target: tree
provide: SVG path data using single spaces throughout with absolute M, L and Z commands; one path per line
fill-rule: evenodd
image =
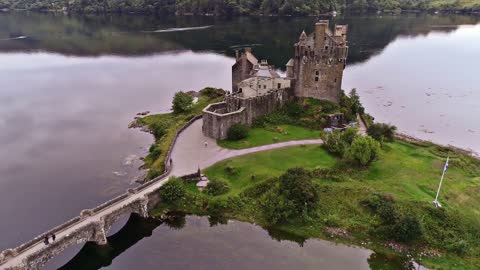
M 381 143 L 385 141 L 391 142 L 394 140 L 396 128 L 395 126 L 386 124 L 384 123 L 375 123 L 371 125 L 370 125 L 367 130 L 368 135 L 370 136 Z
M 233 125 L 227 130 L 227 139 L 232 141 L 239 140 L 246 138 L 248 136 L 249 130 L 248 126 L 238 123 Z
M 174 113 L 181 113 L 189 110 L 193 102 L 193 97 L 189 95 L 184 92 L 181 91 L 176 93 L 172 102 L 172 109 Z
M 345 155 L 346 158 L 363 166 L 367 165 L 373 161 L 378 155 L 380 151 L 380 144 L 372 138 L 368 136 L 364 137 L 357 137 L 352 143 Z
M 204 191 L 207 194 L 214 196 L 221 195 L 226 193 L 230 190 L 228 182 L 221 180 L 210 180 L 207 185 Z
M 172 177 L 160 188 L 160 196 L 163 201 L 168 204 L 172 204 L 176 203 L 185 197 L 186 193 L 186 189 L 185 186 L 180 178 Z

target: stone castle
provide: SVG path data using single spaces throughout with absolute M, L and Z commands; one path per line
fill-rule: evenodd
M 258 61 L 249 47 L 242 53 L 236 52 L 236 61 L 232 68 L 232 94 L 227 95 L 223 102 L 211 104 L 203 110 L 203 132 L 206 136 L 217 139 L 225 139 L 230 126 L 236 123 L 251 125 L 254 119 L 269 113 L 281 106 L 289 99 L 295 97 L 308 97 L 332 101 L 338 103 L 340 96 L 343 73 L 348 53 L 347 38 L 347 25 L 335 25 L 333 33 L 330 29 L 328 20 L 321 20 L 316 23 L 314 32 L 308 35 L 303 31 L 294 47 L 294 56 L 286 65 L 286 76 L 282 77 L 275 71 L 275 67 L 268 64 L 266 60 Z

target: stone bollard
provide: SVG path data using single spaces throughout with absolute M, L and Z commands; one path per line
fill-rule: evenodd
M 88 217 L 93 215 L 94 214 L 93 210 L 89 209 L 85 209 L 81 211 L 80 214 L 80 218 L 84 219 Z

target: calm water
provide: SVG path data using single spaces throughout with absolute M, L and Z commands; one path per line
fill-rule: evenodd
M 153 138 L 149 135 L 126 127 L 139 111 L 164 112 L 168 110 L 173 93 L 179 90 L 197 90 L 206 86 L 229 88 L 233 52 L 231 46 L 246 44 L 259 44 L 254 50 L 258 56 L 281 68 L 291 56 L 293 44 L 302 30 L 311 31 L 315 18 L 240 18 L 229 20 L 217 18 L 150 18 L 138 16 L 112 17 L 67 17 L 62 15 L 17 13 L 0 13 L 0 200 L 0 249 L 15 246 L 79 213 L 83 209 L 92 207 L 124 191 L 141 173 L 137 169 L 141 164 L 137 157 L 144 155 Z M 419 16 L 354 17 L 336 18 L 336 22 L 349 23 L 350 56 L 344 79 L 344 89 L 357 88 L 368 111 L 381 121 L 391 122 L 407 133 L 446 144 L 452 144 L 480 151 L 480 122 L 476 118 L 480 112 L 480 79 L 477 68 L 480 57 L 480 18 L 461 16 Z M 150 261 L 151 253 L 143 256 L 145 250 L 164 250 L 176 239 L 183 239 L 175 245 L 196 245 L 209 239 L 189 239 L 187 230 L 174 231 L 158 228 L 148 240 L 143 240 L 116 255 L 111 268 L 118 269 L 129 261 L 150 265 L 165 263 L 160 260 Z M 60 266 L 73 257 L 80 247 L 74 247 L 51 264 Z M 278 253 L 287 256 L 292 249 L 271 239 Z M 250 245 L 261 245 L 269 240 L 252 236 Z M 185 249 L 181 255 L 191 254 L 193 260 L 202 262 L 192 249 Z M 189 31 L 162 32 L 157 30 L 190 27 Z M 223 262 L 233 260 L 236 254 L 223 254 Z M 221 242 L 228 238 L 221 233 L 211 236 Z M 242 268 L 272 268 L 259 263 Z M 244 248 L 241 241 L 232 241 L 232 248 Z M 232 228 L 228 225 L 223 229 L 243 231 L 245 227 Z M 169 236 L 171 241 L 161 241 Z M 359 257 L 358 262 L 366 262 Z

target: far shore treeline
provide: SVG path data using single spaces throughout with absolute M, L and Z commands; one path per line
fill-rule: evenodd
M 287 15 L 296 16 L 319 15 L 334 11 L 339 12 L 354 12 L 358 13 L 383 11 L 398 12 L 403 10 L 414 11 L 439 11 L 468 13 L 473 12 L 480 12 L 480 0 L 0 0 L 0 9 L 22 9 L 44 11 L 63 11 L 75 13 L 95 13 L 100 14 L 115 13 L 173 14 L 186 15 L 211 15 L 222 16 L 245 15 Z

